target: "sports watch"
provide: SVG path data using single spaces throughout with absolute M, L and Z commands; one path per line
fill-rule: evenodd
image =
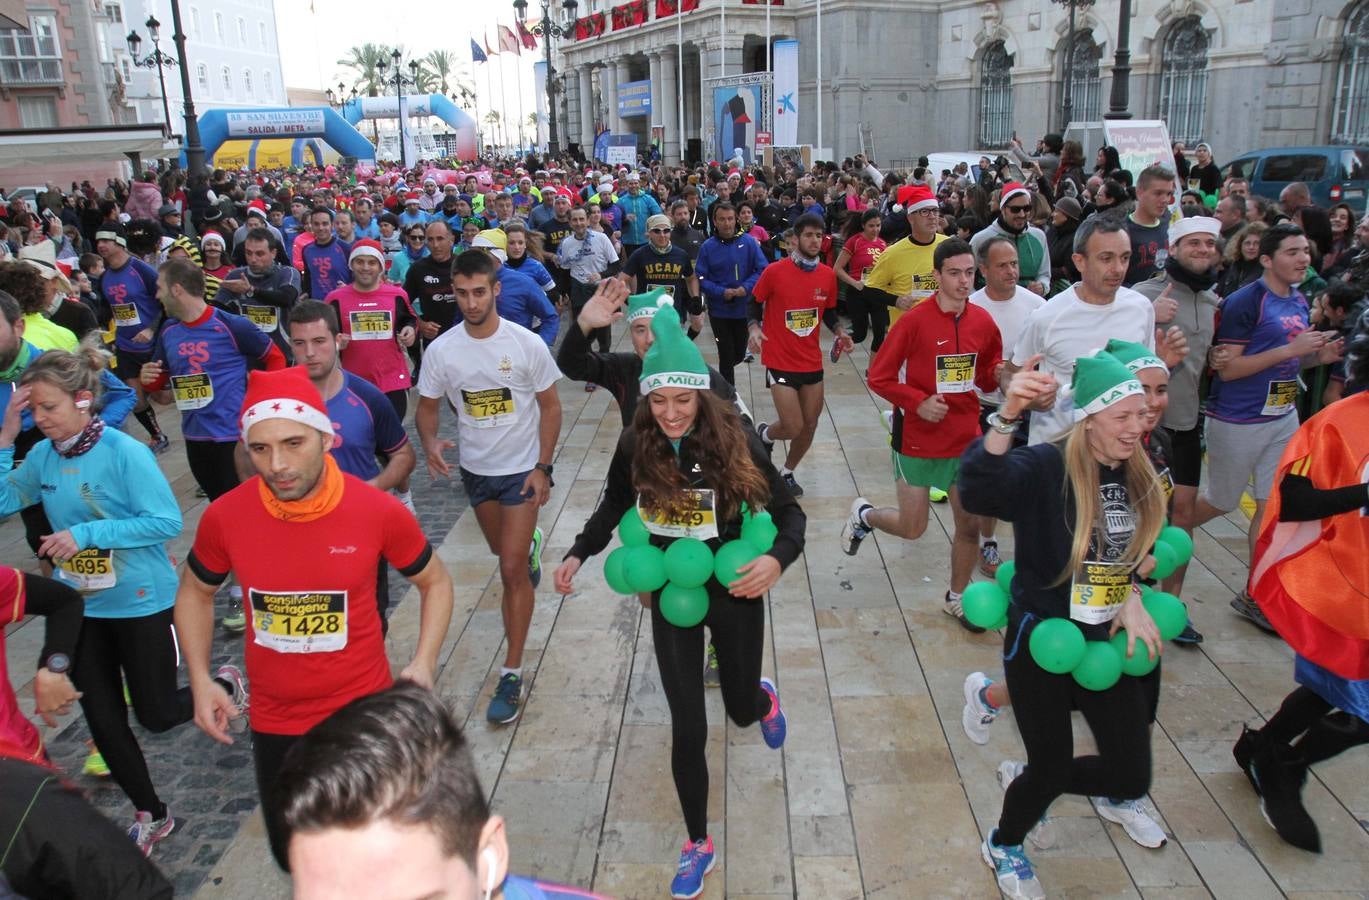
M 66 654 L 58 652 L 54 652 L 47 657 L 42 667 L 48 669 L 51 673 L 60 675 L 68 672 L 71 667 L 71 663 L 70 659 Z

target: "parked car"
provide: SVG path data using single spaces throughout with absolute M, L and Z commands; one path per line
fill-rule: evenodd
M 1369 196 L 1369 146 L 1322 146 L 1273 148 L 1243 154 L 1222 167 L 1223 179 L 1237 169 L 1248 180 L 1253 194 L 1277 200 L 1281 191 L 1290 183 L 1299 181 L 1307 184 L 1313 202 L 1324 208 L 1343 202 L 1361 212 L 1366 212 L 1366 200 Z

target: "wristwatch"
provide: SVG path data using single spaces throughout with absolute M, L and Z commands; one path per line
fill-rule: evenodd
M 1013 434 L 1019 429 L 1022 420 L 1020 417 L 1012 419 L 1006 419 L 1001 416 L 1000 411 L 996 410 L 988 415 L 986 419 L 988 425 L 995 431 L 1002 434 Z
M 65 674 L 70 670 L 71 666 L 70 658 L 66 654 L 58 652 L 54 652 L 47 657 L 42 668 L 46 668 L 54 674 Z
M 534 468 L 544 473 L 548 478 L 550 480 L 553 474 L 553 470 L 554 468 L 552 464 L 548 464 L 536 463 Z

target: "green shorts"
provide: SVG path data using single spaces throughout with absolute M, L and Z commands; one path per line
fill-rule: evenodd
M 895 451 L 891 451 L 893 469 L 896 481 L 902 481 L 910 486 L 934 488 L 948 491 L 957 479 L 960 461 L 960 457 L 940 458 L 921 458 L 904 455 Z

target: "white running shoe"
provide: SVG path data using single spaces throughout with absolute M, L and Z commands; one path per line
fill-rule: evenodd
M 976 744 L 983 745 L 989 741 L 990 727 L 999 714 L 999 710 L 989 707 L 981 698 L 981 693 L 993 683 L 983 672 L 974 672 L 966 677 L 963 688 L 965 703 L 962 713 L 962 726 L 968 738 Z
M 1010 900 L 1044 900 L 1046 895 L 1022 846 L 999 846 L 993 842 L 996 830 L 988 835 L 981 846 L 981 857 L 995 872 L 997 882 L 1002 895 Z
M 1049 849 L 1055 846 L 1058 840 L 1058 835 L 1053 821 L 1047 816 L 1043 816 L 1028 834 L 1028 840 L 1038 849 Z M 1023 762 L 1012 760 L 1004 760 L 997 769 L 997 778 L 1005 793 L 1011 782 L 1021 775 L 1027 765 Z
M 1167 843 L 1167 835 L 1155 820 L 1144 810 L 1139 800 L 1129 800 L 1116 802 L 1105 798 L 1091 797 L 1090 799 L 1095 810 L 1101 818 L 1121 825 L 1129 837 L 1140 846 L 1155 849 L 1162 847 Z
M 841 532 L 841 547 L 844 553 L 851 556 L 856 555 L 862 540 L 871 533 L 872 529 L 863 522 L 860 517 L 862 512 L 872 506 L 866 498 L 858 497 L 852 503 L 850 512 Z

